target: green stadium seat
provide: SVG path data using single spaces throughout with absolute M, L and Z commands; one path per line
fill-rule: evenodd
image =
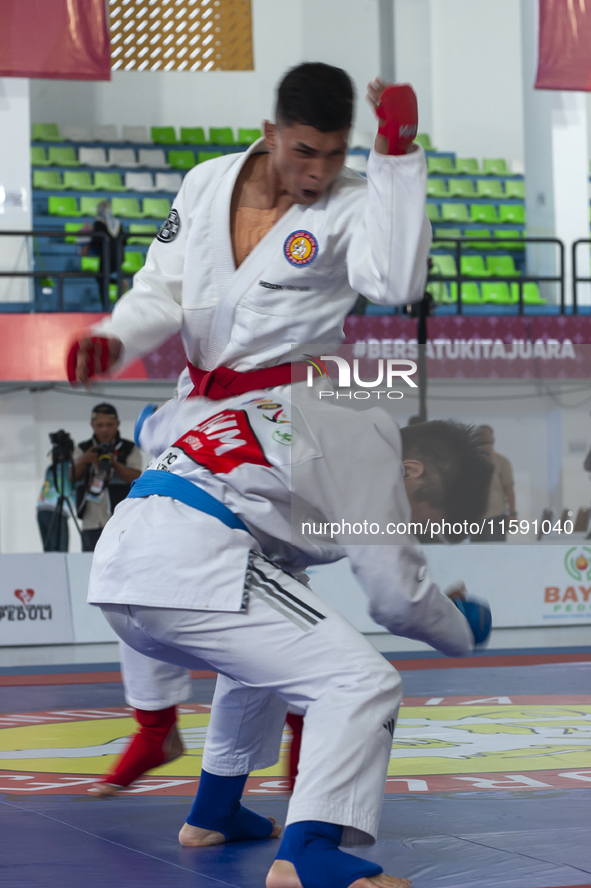
M 445 277 L 457 277 L 457 267 L 455 258 L 453 256 L 445 255 L 437 255 L 431 257 L 433 265 L 432 270 L 432 275 L 439 275 Z
M 35 141 L 60 141 L 61 139 L 57 124 L 53 123 L 46 124 L 34 123 L 32 125 L 32 139 Z
M 106 198 L 95 195 L 93 196 L 82 196 L 80 199 L 80 215 L 94 217 L 97 215 L 98 204 Z
M 540 296 L 539 287 L 535 282 L 528 282 L 523 284 L 523 302 L 527 305 L 546 305 L 548 301 Z M 511 287 L 518 291 L 518 284 L 511 284 Z
M 48 215 L 76 217 L 82 215 L 78 208 L 77 202 L 75 197 L 61 195 L 57 196 L 51 195 L 48 198 Z
M 505 198 L 513 198 L 523 200 L 525 199 L 525 185 L 524 180 L 514 179 L 516 180 L 509 180 L 505 182 Z
M 121 268 L 126 274 L 134 274 L 142 268 L 144 264 L 144 256 L 141 252 L 135 251 L 125 251 Z
M 95 186 L 92 181 L 91 174 L 85 170 L 70 171 L 66 170 L 63 178 L 64 188 L 73 190 L 84 191 L 95 191 Z
M 454 174 L 474 175 L 478 175 L 480 171 L 479 169 L 478 160 L 474 158 L 456 158 L 454 170 Z
M 447 157 L 433 157 L 431 156 L 427 158 L 428 172 L 431 175 L 435 174 L 448 176 L 454 174 L 454 167 L 451 158 Z
M 110 283 L 108 287 L 108 293 L 109 301 L 116 302 L 119 298 L 118 285 L 115 283 Z
M 479 179 L 477 182 L 477 193 L 478 197 L 497 199 L 501 199 L 505 197 L 505 194 L 503 190 L 501 181 L 497 179 Z
M 150 245 L 158 232 L 158 226 L 151 224 L 141 224 L 133 223 L 129 225 L 129 234 L 134 235 L 127 238 L 127 244 L 132 245 Z
M 478 284 L 474 282 L 463 282 L 461 287 L 462 303 L 464 304 L 481 305 L 483 302 L 480 296 L 480 289 Z M 457 303 L 457 297 L 458 287 L 457 283 L 450 283 L 450 300 Z
M 151 127 L 151 136 L 153 143 L 163 145 L 171 145 L 178 144 L 178 141 L 174 127 Z
M 442 221 L 460 223 L 471 222 L 470 217 L 468 213 L 468 209 L 466 205 L 462 203 L 443 203 L 441 206 L 441 215 Z
M 217 145 L 236 145 L 232 128 L 228 127 L 223 127 L 221 128 L 210 128 L 209 133 L 210 143 Z
M 509 286 L 506 282 L 488 282 L 482 284 L 481 290 L 482 294 L 482 302 L 489 304 L 499 304 L 503 305 L 514 304 L 516 300 L 513 293 L 510 291 Z
M 65 186 L 62 182 L 62 178 L 60 172 L 55 170 L 33 170 L 33 189 L 56 190 L 63 190 Z
M 452 197 L 457 197 L 470 199 L 474 197 L 476 193 L 475 191 L 473 182 L 469 179 L 463 179 L 451 178 L 448 180 L 449 196 Z
M 143 203 L 143 215 L 149 218 L 166 219 L 170 213 L 171 207 L 170 201 L 166 198 L 149 198 L 145 197 Z
M 482 278 L 486 278 L 490 277 L 491 273 L 485 265 L 483 256 L 478 255 L 467 255 L 461 257 L 461 272 L 463 276 Z
M 31 146 L 30 153 L 31 151 L 31 166 L 45 166 L 49 165 L 49 161 L 46 155 L 45 148 L 42 146 Z
M 497 249 L 504 249 L 512 252 L 524 250 L 526 245 L 521 242 L 516 242 L 511 240 L 505 241 L 498 240 Z M 522 241 L 523 236 L 519 230 L 512 230 L 509 229 L 505 230 L 497 230 L 493 233 L 495 238 L 513 238 L 518 241 Z
M 431 222 L 441 221 L 441 218 L 438 205 L 434 203 L 427 202 L 426 207 L 426 213 L 429 220 Z
M 182 144 L 193 145 L 202 145 L 207 144 L 207 138 L 206 140 L 204 129 L 200 127 L 193 128 L 180 128 L 180 140 Z
M 94 176 L 94 185 L 96 190 L 109 191 L 127 191 L 122 181 L 121 176 L 118 172 L 103 172 L 97 171 Z
M 98 273 L 100 270 L 100 256 L 82 256 L 81 259 L 81 271 L 86 272 Z
M 493 277 L 494 276 L 503 278 L 512 277 L 519 277 L 520 273 L 516 268 L 512 256 L 502 256 L 496 255 L 494 256 L 488 256 L 486 260 L 487 267 Z
M 450 196 L 447 189 L 445 179 L 439 178 L 427 178 L 427 188 L 426 192 L 428 197 L 437 198 L 445 198 Z
M 223 152 L 198 152 L 197 157 L 197 163 L 202 163 L 223 156 Z
M 489 225 L 493 225 L 499 222 L 495 205 L 491 204 L 470 204 L 470 213 L 471 221 Z
M 523 205 L 519 204 L 501 204 L 499 207 L 499 222 L 504 223 L 521 224 L 521 225 L 525 224 L 525 209 Z
M 484 240 L 482 241 L 470 241 L 465 244 L 466 248 L 476 250 L 488 250 L 496 248 L 497 245 L 488 241 Z M 464 228 L 464 236 L 468 238 L 476 237 L 491 238 L 491 232 L 487 229 L 478 229 Z
M 460 229 L 451 227 L 447 228 L 437 227 L 434 231 L 434 249 L 454 249 L 456 245 L 454 241 L 443 240 L 439 241 L 438 238 L 442 238 L 451 237 L 458 238 L 462 237 L 462 233 Z
M 68 147 L 49 147 L 48 152 L 48 160 L 50 164 L 64 166 L 78 166 L 80 165 L 74 148 L 70 146 Z
M 193 151 L 187 150 L 172 150 L 168 152 L 168 162 L 173 169 L 184 170 L 188 170 L 196 165 L 195 155 L 194 155 Z
M 425 133 L 418 133 L 414 141 L 422 147 L 426 151 L 435 151 L 435 148 L 431 142 L 429 134 Z
M 505 177 L 513 175 L 511 171 L 508 168 L 506 161 L 503 159 L 483 159 L 482 164 L 482 170 L 483 174 L 488 175 Z
M 85 227 L 85 223 L 71 223 L 66 222 L 68 223 L 64 223 L 64 231 L 76 233 Z M 65 243 L 72 243 L 76 244 L 78 240 L 77 236 L 74 234 L 66 235 L 64 239 Z
M 138 199 L 133 197 L 113 197 L 111 201 L 111 210 L 114 216 L 125 218 L 139 218 L 143 216 Z
M 239 128 L 238 131 L 238 144 L 243 145 L 251 145 L 259 139 L 261 138 L 262 134 L 260 129 L 256 128 L 251 129 Z

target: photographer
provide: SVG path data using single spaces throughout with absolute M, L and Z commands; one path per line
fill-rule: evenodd
M 92 438 L 78 444 L 74 452 L 74 478 L 77 483 L 76 504 L 78 517 L 82 519 L 82 551 L 93 551 L 100 536 L 115 507 L 128 495 L 131 483 L 142 473 L 142 459 L 140 451 L 133 442 L 120 437 L 118 416 L 114 406 L 102 402 L 94 408 L 91 415 Z

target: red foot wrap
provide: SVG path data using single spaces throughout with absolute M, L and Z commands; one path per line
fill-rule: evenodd
M 378 131 L 388 139 L 388 155 L 401 155 L 406 154 L 409 147 L 416 137 L 418 125 L 418 109 L 416 95 L 410 84 L 399 84 L 386 87 L 381 97 L 380 103 L 376 111 L 378 118 L 382 121 Z

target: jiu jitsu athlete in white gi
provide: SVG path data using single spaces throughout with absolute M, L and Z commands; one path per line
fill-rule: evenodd
M 145 449 L 161 451 L 110 520 L 95 551 L 88 601 L 99 605 L 115 632 L 134 650 L 185 668 L 210 668 L 219 673 L 204 752 L 200 786 L 193 808 L 178 838 L 190 846 L 277 836 L 279 827 L 239 805 L 248 772 L 276 763 L 288 704 L 305 712 L 299 770 L 278 855 L 266 879 L 267 888 L 368 888 L 372 884 L 405 888 L 410 882 L 385 875 L 379 866 L 340 851 L 338 847 L 374 843 L 402 686 L 397 671 L 341 616 L 292 575 L 303 565 L 347 557 L 367 596 L 372 617 L 391 632 L 424 641 L 450 656 L 470 653 L 476 637 L 464 615 L 430 580 L 421 548 L 400 523 L 478 520 L 486 507 L 491 468 L 470 429 L 438 421 L 400 430 L 381 409 L 358 412 L 311 400 L 299 409 L 290 403 L 290 388 L 227 399 L 222 405 L 180 395 L 147 420 L 139 440 Z M 397 530 L 400 545 L 364 545 L 342 520 L 353 526 L 366 521 Z M 289 572 L 262 551 L 291 566 Z M 315 539 L 313 527 L 324 528 Z
M 259 387 L 270 387 L 289 381 L 290 348 L 293 343 L 308 344 L 308 353 L 320 354 L 313 344 L 342 341 L 344 319 L 360 292 L 376 303 L 402 304 L 422 298 L 431 228 L 425 214 L 426 166 L 423 150 L 412 144 L 417 124 L 416 103 L 410 87 L 385 87 L 377 82 L 370 86 L 369 98 L 378 109 L 382 123 L 368 162 L 367 180 L 343 167 L 353 111 L 353 89 L 345 72 L 322 64 L 304 64 L 288 73 L 279 87 L 276 124 L 265 123 L 265 137 L 244 153 L 228 155 L 195 167 L 185 178 L 167 222 L 149 250 L 145 267 L 135 276 L 133 289 L 118 302 L 111 317 L 74 344 L 68 358 L 70 378 L 85 383 L 95 373 L 149 352 L 180 330 L 199 396 L 217 399 Z M 132 654 L 121 649 L 128 703 L 136 708 L 142 731 L 135 737 L 123 766 L 108 775 L 107 782 L 125 786 L 145 771 L 175 757 L 181 748 L 175 729 L 174 705 L 188 699 L 189 679 L 170 681 L 166 696 L 156 686 L 166 687 L 163 665 L 163 681 L 149 687 L 145 667 L 135 667 L 140 686 L 131 686 Z

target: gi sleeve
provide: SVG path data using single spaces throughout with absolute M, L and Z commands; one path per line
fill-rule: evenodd
M 432 235 L 431 226 L 425 212 L 427 167 L 423 148 L 401 156 L 382 155 L 372 150 L 369 157 L 367 172 L 368 183 L 363 218 L 357 222 L 347 250 L 347 269 L 349 283 L 353 289 L 375 303 L 397 305 L 417 301 L 423 297 L 427 274 L 427 264 Z
M 171 336 L 181 330 L 182 322 L 181 298 L 182 294 L 182 280 L 188 223 L 188 184 L 186 177 L 173 203 L 172 210 L 159 235 L 153 241 L 148 251 L 145 265 L 134 277 L 132 289 L 117 302 L 111 316 L 93 327 L 93 335 L 117 336 L 123 344 L 123 354 L 118 364 L 125 364 L 157 348 Z
M 400 435 L 396 424 L 381 410 L 357 412 L 340 408 L 331 409 L 325 406 L 322 410 L 306 410 L 307 431 L 317 440 L 316 456 L 292 467 L 292 497 L 305 500 L 312 512 L 341 527 L 333 536 L 350 560 L 353 571 L 369 599 L 369 612 L 373 619 L 393 634 L 422 641 L 449 656 L 463 656 L 473 649 L 473 636 L 466 619 L 429 576 L 425 556 L 412 532 L 397 533 L 384 539 L 388 524 L 404 531 L 412 520 L 410 508 L 404 484 Z M 352 534 L 343 522 L 378 526 L 381 545 L 369 544 L 377 538 L 367 531 L 361 535 Z M 300 414 L 293 419 L 300 427 L 304 417 Z

